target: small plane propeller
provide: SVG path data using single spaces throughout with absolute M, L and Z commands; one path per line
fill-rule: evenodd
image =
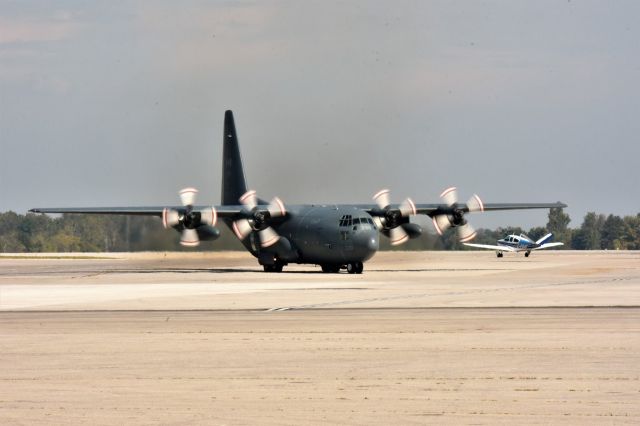
M 405 243 L 410 237 L 402 226 L 406 221 L 401 219 L 407 218 L 412 215 L 418 214 L 414 202 L 409 198 L 405 199 L 398 208 L 391 208 L 390 197 L 390 189 L 382 189 L 373 196 L 373 200 L 377 203 L 378 211 L 372 213 L 373 219 L 379 229 L 388 230 L 391 245 L 399 245 Z
M 239 201 L 245 208 L 244 213 L 245 217 L 234 221 L 232 225 L 233 231 L 240 240 L 244 240 L 248 235 L 255 231 L 258 232 L 260 243 L 263 248 L 269 247 L 276 243 L 280 238 L 276 231 L 267 223 L 271 220 L 269 219 L 286 216 L 286 209 L 283 203 L 278 197 L 274 197 L 265 209 L 259 209 L 257 202 L 256 190 L 249 190 L 240 197 Z
M 193 207 L 198 190 L 194 188 L 185 188 L 179 192 L 182 205 L 186 208 L 179 210 L 163 208 L 162 221 L 165 228 L 181 226 L 182 230 L 180 244 L 184 246 L 198 246 L 200 241 L 196 228 L 202 225 L 215 226 L 217 219 L 217 213 L 214 207 L 210 207 L 200 210 L 194 210 Z
M 450 187 L 443 191 L 440 196 L 447 208 L 443 208 L 439 209 L 439 213 L 434 216 L 432 220 L 436 230 L 441 236 L 450 227 L 457 227 L 458 237 L 461 242 L 467 242 L 473 240 L 477 234 L 475 230 L 467 221 L 464 217 L 465 213 L 470 212 L 479 212 L 484 211 L 484 206 L 479 196 L 475 194 L 467 201 L 466 205 L 462 206 L 458 205 L 457 187 Z

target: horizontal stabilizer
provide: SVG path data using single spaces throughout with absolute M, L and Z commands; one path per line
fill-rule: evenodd
M 554 243 L 549 243 L 543 244 L 539 247 L 535 248 L 534 250 L 546 249 L 548 248 L 560 246 L 565 245 L 561 242 L 552 242 Z
M 512 252 L 516 251 L 515 249 L 509 246 L 488 245 L 482 244 L 469 243 L 465 243 L 463 244 L 467 246 L 479 248 L 492 250 L 499 251 Z

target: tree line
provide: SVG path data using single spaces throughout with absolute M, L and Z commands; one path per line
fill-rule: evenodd
M 38 252 L 101 252 L 194 250 L 182 248 L 179 243 L 180 234 L 172 230 L 164 230 L 159 218 L 138 216 L 66 215 L 55 217 L 28 213 L 24 215 L 10 212 L 0 213 L 0 252 L 7 253 Z M 550 209 L 546 226 L 527 230 L 517 227 L 500 227 L 494 230 L 480 228 L 474 243 L 493 244 L 499 239 L 509 234 L 525 234 L 535 240 L 550 232 L 554 233 L 554 240 L 566 243 L 559 249 L 594 250 L 604 249 L 615 250 L 640 250 L 640 213 L 634 216 L 607 215 L 588 212 L 579 228 L 569 228 L 570 218 L 562 209 Z M 380 237 L 380 250 L 452 250 L 469 249 L 457 240 L 455 229 L 449 229 L 442 238 L 431 232 L 424 232 L 422 236 L 398 247 L 391 247 L 387 238 Z M 222 236 L 215 241 L 203 241 L 197 250 L 244 250 L 235 235 L 223 225 L 219 227 Z

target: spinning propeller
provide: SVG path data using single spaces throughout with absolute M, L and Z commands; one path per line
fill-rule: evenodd
M 405 243 L 410 237 L 402 225 L 408 223 L 408 217 L 417 214 L 416 208 L 414 202 L 409 198 L 405 199 L 398 208 L 391 208 L 390 199 L 390 189 L 383 189 L 374 195 L 373 199 L 376 203 L 378 207 L 378 211 L 372 213 L 373 219 L 378 228 L 388 232 L 391 245 L 397 245 Z
M 179 192 L 182 205 L 186 208 L 179 210 L 164 208 L 162 215 L 163 226 L 166 228 L 180 226 L 182 229 L 180 244 L 184 246 L 198 246 L 200 241 L 196 228 L 203 225 L 214 227 L 217 221 L 217 213 L 214 207 L 210 207 L 200 210 L 194 210 L 193 207 L 198 190 L 194 188 L 185 188 Z
M 255 190 L 249 190 L 239 198 L 239 202 L 246 208 L 243 212 L 245 217 L 234 221 L 232 225 L 233 231 L 240 240 L 243 240 L 254 231 L 258 232 L 260 243 L 263 248 L 270 247 L 278 241 L 280 237 L 272 227 L 267 223 L 273 218 L 281 217 L 286 215 L 286 210 L 284 204 L 278 197 L 274 197 L 268 206 L 264 209 L 259 208 L 257 203 L 258 201 Z
M 475 237 L 477 233 L 471 225 L 464 219 L 464 214 L 468 212 L 473 212 L 484 211 L 484 206 L 479 196 L 475 194 L 467 201 L 466 205 L 462 206 L 458 204 L 457 187 L 450 187 L 443 191 L 440 196 L 447 208 L 440 208 L 435 216 L 433 216 L 433 223 L 439 235 L 442 235 L 450 227 L 457 227 L 459 240 L 464 243 L 470 241 Z

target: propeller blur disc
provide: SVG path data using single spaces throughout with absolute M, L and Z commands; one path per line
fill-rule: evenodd
M 372 219 L 376 227 L 376 229 L 380 230 L 384 228 L 385 223 L 385 219 L 383 217 L 377 216 L 373 216 Z
M 163 209 L 162 219 L 163 225 L 164 228 L 168 228 L 177 225 L 179 222 L 179 214 L 180 213 L 175 210 L 171 209 L 164 208 L 166 209 Z
M 467 205 L 469 212 L 480 212 L 484 211 L 484 206 L 482 201 L 478 195 L 474 194 L 467 202 Z
M 268 207 L 268 211 L 269 211 L 271 217 L 280 217 L 285 215 L 286 211 L 285 207 L 283 203 L 278 197 L 274 197 L 271 201 Z
M 182 232 L 180 244 L 184 246 L 193 247 L 199 245 L 199 240 L 198 235 L 196 230 L 194 229 L 185 228 Z
M 383 189 L 378 192 L 372 197 L 380 209 L 383 209 L 390 205 L 390 190 L 388 189 Z
M 201 216 L 201 223 L 208 225 L 213 226 L 217 223 L 217 213 L 214 207 L 210 207 L 210 208 L 205 209 L 200 212 Z
M 432 220 L 435 228 L 437 232 L 441 237 L 447 229 L 451 226 L 451 224 L 447 216 L 445 215 L 436 215 L 438 216 L 434 216 Z
M 234 232 L 239 239 L 243 240 L 251 233 L 253 229 L 250 223 L 247 219 L 240 219 L 233 222 L 232 227 Z
M 474 229 L 470 224 L 467 223 L 463 225 L 458 227 L 458 235 L 460 242 L 464 242 L 462 243 L 468 242 L 472 240 L 476 237 L 477 233 Z
M 417 210 L 415 204 L 412 200 L 411 198 L 408 198 L 403 201 L 399 207 L 402 216 L 407 217 L 405 216 L 415 215 L 417 214 Z
M 280 237 L 273 228 L 268 227 L 258 232 L 261 243 L 261 246 L 265 248 L 273 245 L 278 241 Z
M 257 206 L 257 200 L 256 191 L 254 190 L 249 190 L 239 198 L 239 202 L 243 205 L 249 210 L 251 210 Z
M 394 246 L 402 244 L 409 240 L 409 236 L 405 230 L 402 227 L 398 226 L 389 230 L 390 234 L 390 244 Z
M 189 206 L 194 204 L 196 195 L 197 195 L 198 191 L 197 189 L 193 188 L 183 188 L 179 193 L 180 198 L 183 206 Z
M 456 203 L 458 199 L 457 194 L 457 188 L 455 187 L 450 187 L 446 189 L 440 194 L 440 196 L 443 200 L 446 205 L 451 206 Z

